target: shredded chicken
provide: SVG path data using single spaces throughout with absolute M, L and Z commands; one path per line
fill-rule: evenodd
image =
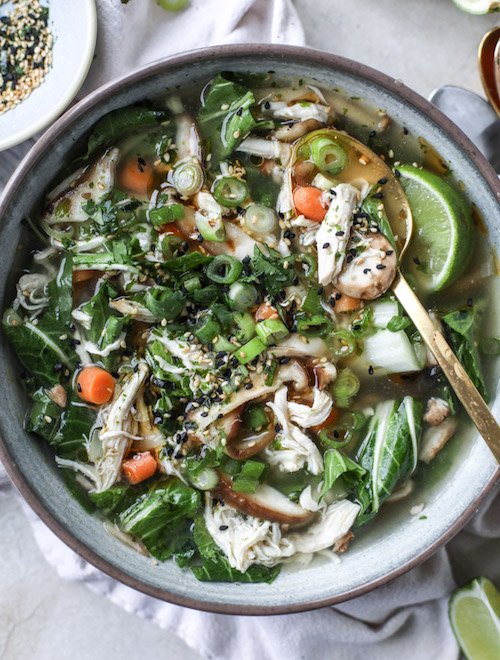
M 298 531 L 288 535 L 287 539 L 293 543 L 297 552 L 304 553 L 314 553 L 324 549 L 330 548 L 345 539 L 345 535 L 348 533 L 356 518 L 360 509 L 359 505 L 348 500 L 339 500 L 320 510 L 318 519 L 309 526 L 303 531 Z
M 53 209 L 44 216 L 43 220 L 49 224 L 55 224 L 63 222 L 79 223 L 87 221 L 89 216 L 83 208 L 86 203 L 90 201 L 98 203 L 100 199 L 110 191 L 114 184 L 114 174 L 119 152 L 118 148 L 113 148 L 105 153 L 92 167 L 85 171 L 75 182 L 74 187 L 66 191 L 59 197 L 52 202 Z
M 101 455 L 95 462 L 96 473 L 95 486 L 95 492 L 101 492 L 111 487 L 119 476 L 121 465 L 125 452 L 129 444 L 129 436 L 138 432 L 137 423 L 131 414 L 132 406 L 140 394 L 149 370 L 145 361 L 141 361 L 137 366 L 137 370 L 128 376 L 117 389 L 111 402 L 101 409 L 101 414 L 104 424 L 99 433 L 99 438 L 102 443 Z
M 206 527 L 215 542 L 227 557 L 232 567 L 240 571 L 244 572 L 253 564 L 268 566 L 273 566 L 281 562 L 283 558 L 292 556 L 295 552 L 294 544 L 283 538 L 279 523 L 263 520 L 243 514 L 228 505 L 223 505 L 219 503 L 212 507 L 211 497 L 207 494 L 204 516 Z
M 448 403 L 440 398 L 432 397 L 428 400 L 427 409 L 424 416 L 424 420 L 430 425 L 435 427 L 440 425 L 450 414 L 450 409 Z
M 316 240 L 318 256 L 318 282 L 324 286 L 334 281 L 341 271 L 343 266 L 351 229 L 354 212 L 359 202 L 359 191 L 353 186 L 349 184 L 340 184 L 332 190 L 333 199 L 316 235 Z
M 276 421 L 281 427 L 281 431 L 277 434 L 276 439 L 279 444 L 279 448 L 268 447 L 264 450 L 263 455 L 268 463 L 279 468 L 282 472 L 294 472 L 307 466 L 310 473 L 317 475 L 323 471 L 323 460 L 320 452 L 312 440 L 302 431 L 290 421 L 289 403 L 287 399 L 288 391 L 287 387 L 283 386 L 275 394 L 274 402 L 268 402 L 267 406 L 273 411 Z
M 418 458 L 425 463 L 430 463 L 444 447 L 449 440 L 454 434 L 458 425 L 456 418 L 449 417 L 437 426 L 431 426 L 424 431 L 421 441 Z
M 279 102 L 267 102 L 261 105 L 261 109 L 263 113 L 271 115 L 279 119 L 303 121 L 313 119 L 322 124 L 327 124 L 331 114 L 331 110 L 330 106 L 307 101 L 303 101 L 289 104 L 285 102 L 277 101 Z
M 328 417 L 332 409 L 333 401 L 329 393 L 314 387 L 313 390 L 313 402 L 311 406 L 297 403 L 292 401 L 288 402 L 288 409 L 291 421 L 303 428 L 308 428 L 322 424 Z
M 277 140 L 268 140 L 256 137 L 248 137 L 239 144 L 237 151 L 251 155 L 269 159 L 276 159 L 280 161 L 283 166 L 286 166 L 290 160 L 291 154 L 291 148 L 289 144 L 283 143 Z

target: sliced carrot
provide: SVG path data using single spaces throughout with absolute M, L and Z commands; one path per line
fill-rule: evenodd
M 336 424 L 340 416 L 340 412 L 338 408 L 332 407 L 331 411 L 329 415 L 325 420 L 325 421 L 318 425 L 310 427 L 316 433 L 318 433 L 325 428 L 332 426 Z
M 132 192 L 140 194 L 146 194 L 153 178 L 153 169 L 150 165 L 135 158 L 132 158 L 121 167 L 119 173 L 119 182 L 120 186 Z
M 280 318 L 275 308 L 263 302 L 257 309 L 255 313 L 255 321 L 258 322 L 264 320 L 271 319 L 275 319 Z
M 156 472 L 158 464 L 156 460 L 149 451 L 137 453 L 122 463 L 122 470 L 127 480 L 132 484 L 137 484 L 149 478 Z
M 340 313 L 347 312 L 351 312 L 357 310 L 361 305 L 362 301 L 342 293 L 340 297 L 336 298 L 335 305 L 335 311 Z
M 77 270 L 73 272 L 73 284 L 82 283 L 94 278 L 99 274 L 99 271 L 93 270 Z
M 90 366 L 82 368 L 77 378 L 77 390 L 80 397 L 87 402 L 100 405 L 105 403 L 110 400 L 113 395 L 115 386 L 115 381 L 113 377 L 109 372 L 102 368 L 97 366 Z
M 327 211 L 326 207 L 322 204 L 322 191 L 317 188 L 310 186 L 297 186 L 293 193 L 293 199 L 295 207 L 299 214 L 303 214 L 308 219 L 320 222 L 324 219 Z

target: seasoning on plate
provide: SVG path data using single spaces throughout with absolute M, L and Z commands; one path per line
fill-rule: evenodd
M 14 0 L 12 11 L 0 17 L 0 114 L 9 110 L 29 96 L 31 92 L 43 82 L 52 62 L 52 50 L 53 38 L 48 25 L 49 8 L 41 5 L 38 0 Z M 6 4 L 7 0 L 0 0 L 0 7 Z

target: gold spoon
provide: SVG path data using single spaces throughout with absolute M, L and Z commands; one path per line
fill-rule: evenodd
M 478 63 L 482 84 L 487 97 L 491 105 L 500 117 L 500 27 L 496 27 L 491 30 L 483 37 L 478 50 Z
M 434 324 L 427 311 L 398 268 L 397 274 L 392 284 L 392 290 L 419 332 L 422 338 L 431 351 L 454 391 L 498 462 L 500 463 L 500 427 L 482 397 L 448 344 L 443 334 Z M 295 155 L 300 157 L 301 149 L 316 136 L 323 135 L 333 140 L 343 148 L 349 159 L 343 171 L 335 176 L 338 181 L 349 183 L 359 178 L 364 179 L 371 185 L 375 185 L 381 180 L 387 180 L 383 186 L 384 194 L 384 205 L 391 228 L 395 238 L 399 264 L 410 243 L 413 229 L 413 218 L 407 198 L 400 184 L 387 164 L 367 146 L 347 134 L 331 129 L 323 129 L 310 134 L 296 146 Z

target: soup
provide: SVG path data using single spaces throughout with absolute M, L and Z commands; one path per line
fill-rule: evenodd
M 463 425 L 458 404 L 435 361 L 391 291 L 411 212 L 418 228 L 404 262 L 407 274 L 482 394 L 487 395 L 479 351 L 498 353 L 497 338 L 479 338 L 481 314 L 488 303 L 491 255 L 466 202 L 441 161 L 411 131 L 339 90 L 322 90 L 312 84 L 225 73 L 197 88 L 168 94 L 154 102 L 115 110 L 97 122 L 73 171 L 50 192 L 31 228 L 39 243 L 28 271 L 20 277 L 12 306 L 4 312 L 3 328 L 19 358 L 30 403 L 25 428 L 49 443 L 71 492 L 89 509 L 111 522 L 110 531 L 161 562 L 173 558 L 203 581 L 271 582 L 284 561 L 309 560 L 316 554 L 345 553 L 360 526 L 375 523 L 381 508 L 411 492 L 415 478 Z M 419 167 L 432 162 L 433 173 Z

